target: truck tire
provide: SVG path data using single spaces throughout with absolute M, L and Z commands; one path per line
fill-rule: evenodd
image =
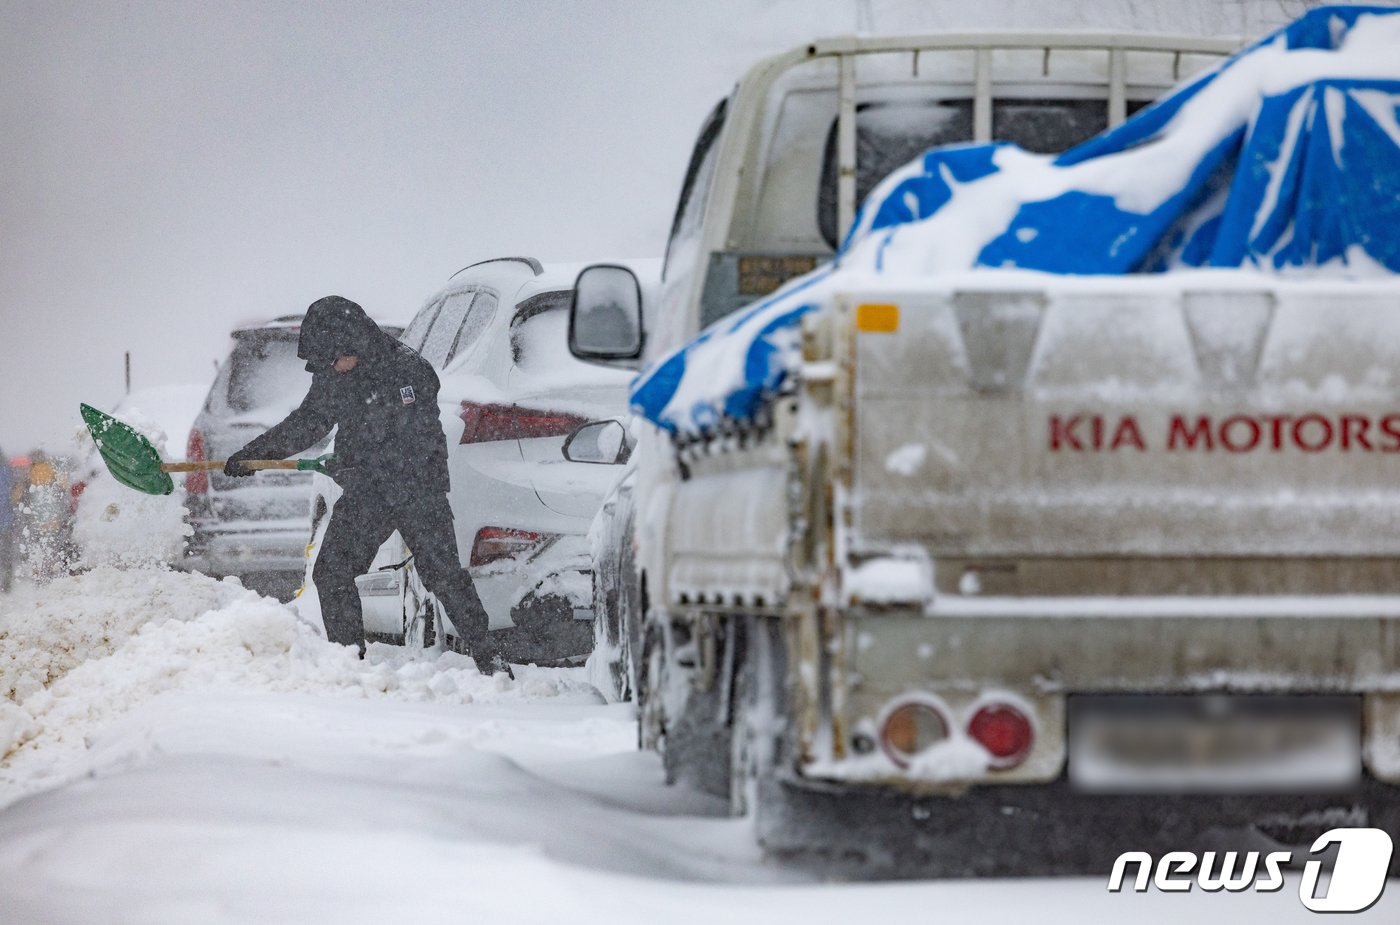
M 773 620 L 755 617 L 745 619 L 743 633 L 734 635 L 737 648 L 732 692 L 729 799 L 731 815 L 757 817 L 761 810 L 759 803 L 762 781 L 773 776 L 783 757 L 783 736 L 787 728 L 786 696 L 781 679 L 787 665 L 781 625 Z
M 719 684 L 708 691 L 690 690 L 683 710 L 679 716 L 666 716 L 663 758 L 668 783 L 682 783 L 727 801 L 730 797 L 732 772 L 731 768 L 732 736 L 726 709 L 719 692 Z
M 747 815 L 753 804 L 753 786 L 758 776 L 757 718 L 759 714 L 755 701 L 756 691 L 755 667 L 754 659 L 746 657 L 736 667 L 733 683 L 733 700 L 729 763 L 730 774 L 729 795 L 730 815 L 738 817 Z
M 644 629 L 639 661 L 636 667 L 634 692 L 638 725 L 638 746 L 641 750 L 664 751 L 666 739 L 666 725 L 662 695 L 666 682 L 664 637 L 659 624 L 649 623 Z

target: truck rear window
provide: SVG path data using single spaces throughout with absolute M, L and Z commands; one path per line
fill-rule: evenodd
M 973 103 L 971 99 L 871 102 L 857 107 L 857 203 L 861 202 L 881 180 L 932 147 L 970 141 L 973 135 Z M 1093 136 L 1107 127 L 1107 105 L 1103 99 L 996 99 L 992 107 L 992 133 L 995 140 L 1015 143 L 1029 152 L 1059 153 Z M 827 133 L 817 204 L 819 228 L 823 238 L 835 249 L 842 229 L 837 229 L 837 126 L 834 118 Z M 1130 112 L 1143 105 L 1129 103 Z

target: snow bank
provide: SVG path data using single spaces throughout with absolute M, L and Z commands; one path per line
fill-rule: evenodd
M 205 577 L 158 570 L 126 571 L 103 566 L 80 576 L 59 579 L 46 586 L 19 585 L 9 596 L 0 597 L 0 701 L 22 703 L 84 662 L 109 656 L 144 625 L 173 620 L 196 620 L 201 614 L 231 605 L 237 599 L 256 596 L 234 582 L 219 582 Z
M 283 605 L 242 588 L 235 580 L 216 581 L 203 575 L 154 570 L 100 569 L 0 599 L 0 783 L 21 791 L 60 782 L 76 773 L 89 736 L 137 706 L 158 696 L 218 691 L 296 693 L 455 704 L 565 698 L 596 702 L 599 697 L 579 672 L 519 668 L 516 681 L 481 676 L 470 659 L 454 653 L 416 653 L 395 647 L 373 646 L 363 663 L 352 648 L 331 644 Z

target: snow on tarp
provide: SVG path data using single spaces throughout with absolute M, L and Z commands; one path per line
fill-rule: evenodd
M 1057 274 L 1157 273 L 1178 268 L 1240 268 L 1290 275 L 1376 276 L 1400 273 L 1400 35 L 1400 10 L 1384 7 L 1320 7 L 1176 90 L 1121 125 L 1058 155 L 1038 155 L 1004 143 L 948 146 L 932 150 L 884 179 L 864 202 L 834 264 L 818 269 L 715 325 L 644 372 L 632 389 L 633 410 L 669 431 L 705 432 L 726 419 L 750 419 L 800 360 L 800 319 L 836 286 L 859 275 L 912 277 L 981 268 L 1029 270 Z

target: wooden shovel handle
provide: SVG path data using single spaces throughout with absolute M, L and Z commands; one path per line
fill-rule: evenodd
M 168 463 L 161 464 L 161 470 L 167 473 L 222 470 L 226 464 L 226 460 L 197 461 Z M 293 470 L 297 469 L 298 459 L 286 459 L 284 460 L 250 460 L 242 462 L 244 466 L 252 470 L 276 469 Z

